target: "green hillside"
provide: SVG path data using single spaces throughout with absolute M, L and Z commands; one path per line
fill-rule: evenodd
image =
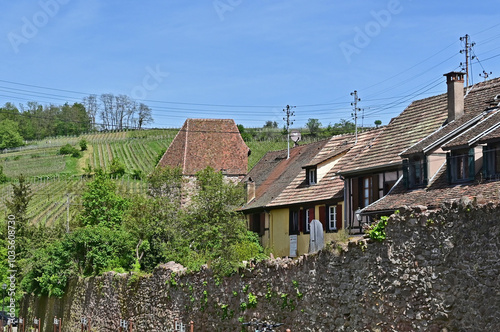
M 108 169 L 113 158 L 119 158 L 125 167 L 125 176 L 115 180 L 123 193 L 146 193 L 147 185 L 144 179 L 138 180 L 133 179 L 133 171 L 139 171 L 144 177 L 154 169 L 159 155 L 164 153 L 177 133 L 176 129 L 158 129 L 141 131 L 96 133 L 77 136 L 50 138 L 38 141 L 32 141 L 20 148 L 0 151 L 0 163 L 3 167 L 4 174 L 13 181 L 21 174 L 26 176 L 31 185 L 33 196 L 29 206 L 29 215 L 33 223 L 42 223 L 48 225 L 59 225 L 66 228 L 68 221 L 73 222 L 80 208 L 80 194 L 88 180 L 85 176 L 85 169 L 90 165 L 93 169 L 100 168 Z M 258 162 L 267 151 L 285 149 L 287 145 L 286 141 L 264 140 L 246 142 L 252 152 L 249 158 L 249 170 Z M 82 152 L 81 158 L 60 155 L 59 150 L 62 146 L 69 144 L 79 149 L 79 143 L 84 138 L 87 143 L 87 150 Z M 12 196 L 12 185 L 8 182 L 0 185 L 0 214 L 7 215 L 7 210 L 4 201 Z

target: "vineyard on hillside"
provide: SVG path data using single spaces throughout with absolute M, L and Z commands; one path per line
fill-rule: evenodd
M 179 130 L 169 129 L 139 131 L 105 132 L 88 134 L 79 136 L 50 138 L 39 141 L 33 141 L 22 147 L 14 149 L 0 151 L 0 164 L 3 168 L 4 174 L 13 181 L 21 174 L 28 178 L 33 195 L 28 212 L 33 223 L 66 228 L 76 223 L 76 217 L 81 208 L 80 196 L 90 178 L 85 175 L 88 165 L 93 169 L 102 168 L 107 170 L 113 158 L 118 158 L 125 167 L 125 176 L 115 180 L 118 188 L 122 194 L 145 194 L 147 190 L 146 176 L 154 169 L 160 155 L 164 153 Z M 268 151 L 286 149 L 288 143 L 283 139 L 265 139 L 258 141 L 251 141 L 246 143 L 251 150 L 248 166 L 249 171 Z M 69 144 L 79 149 L 79 143 L 83 138 L 87 143 L 87 150 L 82 152 L 82 158 L 59 155 L 59 149 L 64 145 Z M 0 185 L 0 215 L 6 215 L 8 211 L 4 202 L 12 197 L 12 187 L 10 182 Z M 133 179 L 136 173 L 142 174 L 142 180 Z

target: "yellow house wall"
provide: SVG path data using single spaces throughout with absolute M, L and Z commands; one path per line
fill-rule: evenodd
M 269 228 L 265 235 L 261 238 L 263 246 L 270 249 L 274 256 L 278 257 L 289 256 L 290 254 L 289 219 L 289 208 L 272 210 L 269 214 L 266 214 L 266 228 Z M 309 247 L 309 242 L 310 238 L 309 234 L 300 233 L 297 237 L 297 255 L 302 255 L 308 253 Z M 342 222 L 342 227 L 345 227 L 343 218 L 344 212 L 344 205 L 342 201 L 337 204 L 337 216 Z M 325 244 L 331 242 L 334 238 L 336 233 L 327 233 L 325 229 L 324 234 L 324 238 Z M 315 215 L 319 217 L 319 210 L 321 205 L 315 205 Z
M 270 233 L 270 242 L 268 248 L 270 248 L 273 254 L 278 257 L 289 256 L 290 247 L 289 228 L 289 209 L 277 209 L 271 211 L 269 215 L 270 217 L 270 225 L 269 229 Z

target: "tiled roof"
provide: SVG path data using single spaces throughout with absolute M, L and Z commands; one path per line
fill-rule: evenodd
M 159 166 L 182 167 L 184 175 L 193 175 L 209 166 L 218 171 L 222 171 L 228 175 L 245 175 L 247 171 L 249 149 L 244 142 L 233 119 L 187 119 L 182 127 L 159 162 Z
M 268 206 L 282 206 L 312 202 L 318 202 L 330 200 L 343 200 L 344 181 L 337 174 L 347 162 L 355 159 L 356 155 L 368 147 L 370 142 L 383 130 L 379 129 L 358 134 L 358 142 L 354 145 L 355 140 L 354 135 L 333 136 L 323 148 L 307 165 L 317 165 L 330 159 L 335 157 L 339 158 L 337 163 L 333 165 L 323 178 L 313 185 L 309 185 L 306 181 L 305 171 L 300 172 L 280 194 Z
M 496 128 L 496 129 L 492 131 L 486 135 L 481 138 L 478 142 L 478 144 L 480 144 L 496 142 L 500 141 L 500 128 Z
M 471 128 L 449 142 L 442 146 L 444 150 L 456 148 L 468 147 L 472 144 L 476 144 L 480 139 L 490 133 L 492 129 L 497 129 L 500 125 L 500 111 L 496 109 L 484 114 L 480 122 Z
M 492 110 L 490 102 L 496 95 L 500 94 L 500 78 L 474 85 L 465 99 L 465 108 L 466 112 L 463 117 L 451 122 L 430 135 L 421 142 L 408 149 L 404 154 L 422 152 L 426 147 L 444 137 L 456 129 L 462 129 L 447 143 L 441 146 L 446 149 L 463 147 L 500 140 L 500 111 L 496 108 Z M 438 206 L 442 203 L 459 199 L 465 196 L 470 198 L 478 197 L 486 202 L 500 199 L 500 180 L 485 180 L 481 178 L 481 172 L 478 173 L 475 180 L 471 182 L 452 184 L 447 183 L 446 162 L 433 178 L 428 187 L 416 189 L 406 189 L 401 181 L 384 197 L 363 209 L 364 213 L 374 213 L 382 211 L 391 211 L 406 206 L 422 205 L 432 207 Z M 466 128 L 462 127 L 468 120 L 471 125 Z
M 256 187 L 255 195 L 255 199 L 244 206 L 241 210 L 247 210 L 263 208 L 269 205 L 288 185 L 299 173 L 303 172 L 302 166 L 309 162 L 323 147 L 328 142 L 325 140 L 318 142 L 297 146 L 290 149 L 290 158 L 286 160 L 287 154 L 287 150 L 269 152 L 257 163 L 243 180 L 247 180 L 251 178 L 255 183 Z
M 383 211 L 393 211 L 405 206 L 412 206 L 421 205 L 429 207 L 436 207 L 445 202 L 450 202 L 461 199 L 462 197 L 479 198 L 485 202 L 494 201 L 500 201 L 500 181 L 497 180 L 487 181 L 482 180 L 480 174 L 476 177 L 475 181 L 461 184 L 448 184 L 446 172 L 446 166 L 444 166 L 438 174 L 436 179 L 429 187 L 411 190 L 407 190 L 401 182 L 386 196 L 363 209 L 363 213 L 375 213 Z
M 442 125 L 447 118 L 447 103 L 446 94 L 440 95 L 419 100 L 413 102 L 397 117 L 391 120 L 391 121 L 380 134 L 369 149 L 368 149 L 357 158 L 344 168 L 343 173 L 347 174 L 359 172 L 379 167 L 399 167 L 403 161 L 399 155 L 402 151 L 413 145 L 434 131 Z
M 493 79 L 489 81 L 479 83 L 473 86 L 472 87 L 464 99 L 464 115 L 454 121 L 452 121 L 444 126 L 438 128 L 432 133 L 406 150 L 402 152 L 403 156 L 424 152 L 424 150 L 448 135 L 452 134 L 454 130 L 460 129 L 460 131 L 464 131 L 468 129 L 466 126 L 470 127 L 485 119 L 487 115 L 484 116 L 480 115 L 490 107 L 490 101 L 493 100 L 496 95 L 500 94 L 500 79 Z M 456 140 L 458 146 L 464 140 Z M 470 136 L 461 136 L 465 139 Z M 448 140 L 455 137 L 447 137 Z M 460 132 L 454 135 L 456 136 L 462 132 Z

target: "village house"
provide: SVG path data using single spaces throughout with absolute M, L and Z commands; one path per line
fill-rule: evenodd
M 261 159 L 245 178 L 248 190 L 248 203 L 241 209 L 247 216 L 250 229 L 260 234 L 262 246 L 269 248 L 274 255 L 294 257 L 308 252 L 310 241 L 310 222 L 315 219 L 321 222 L 324 235 L 324 243 L 332 242 L 335 233 L 345 229 L 344 218 L 344 183 L 342 179 L 337 173 L 347 161 L 355 159 L 357 154 L 361 151 L 379 134 L 382 129 L 378 129 L 358 134 L 358 141 L 355 146 L 355 135 L 344 135 L 334 136 L 328 140 L 297 146 L 291 149 L 289 159 L 287 159 L 287 150 L 269 152 Z
M 181 167 L 183 175 L 189 177 L 193 176 L 198 172 L 210 166 L 216 171 L 221 171 L 227 178 L 235 180 L 240 180 L 247 174 L 248 162 L 248 158 L 250 150 L 243 140 L 233 119 L 187 119 L 166 151 L 158 163 L 158 167 Z
M 346 208 L 345 220 L 352 232 L 362 232 L 362 227 L 373 219 L 366 208 L 383 197 L 390 193 L 395 184 L 407 179 L 410 186 L 423 186 L 431 176 L 436 173 L 446 159 L 446 155 L 444 151 L 434 149 L 434 145 L 427 147 L 425 152 L 411 153 L 425 139 L 433 141 L 428 137 L 441 131 L 449 122 L 450 128 L 471 125 L 464 119 L 469 119 L 469 114 L 477 114 L 478 106 L 482 111 L 486 102 L 493 97 L 486 95 L 481 83 L 472 87 L 468 93 L 464 95 L 463 78 L 463 73 L 452 72 L 447 74 L 447 93 L 412 102 L 401 114 L 390 122 L 369 148 L 363 151 L 359 157 L 341 170 L 340 174 L 345 178 Z M 468 116 L 461 120 L 462 113 Z M 410 177 L 403 175 L 407 170 Z M 436 146 L 442 143 L 438 142 Z
M 447 119 L 443 125 L 417 143 L 401 152 L 403 167 L 403 178 L 387 196 L 367 206 L 360 212 L 364 215 L 369 216 L 388 214 L 402 207 L 420 205 L 429 208 L 437 208 L 440 204 L 464 198 L 480 200 L 481 202 L 496 201 L 500 199 L 499 183 L 500 161 L 500 79 L 494 79 L 473 85 L 468 91 L 464 89 L 464 73 L 446 73 L 448 86 L 447 101 Z
M 194 189 L 196 173 L 209 167 L 213 168 L 216 172 L 221 172 L 227 180 L 237 183 L 248 173 L 248 157 L 250 154 L 250 150 L 243 140 L 233 119 L 187 119 L 158 163 L 157 167 L 180 167 L 186 180 L 184 187 L 186 195 L 183 200 L 183 204 L 189 202 L 189 195 Z

